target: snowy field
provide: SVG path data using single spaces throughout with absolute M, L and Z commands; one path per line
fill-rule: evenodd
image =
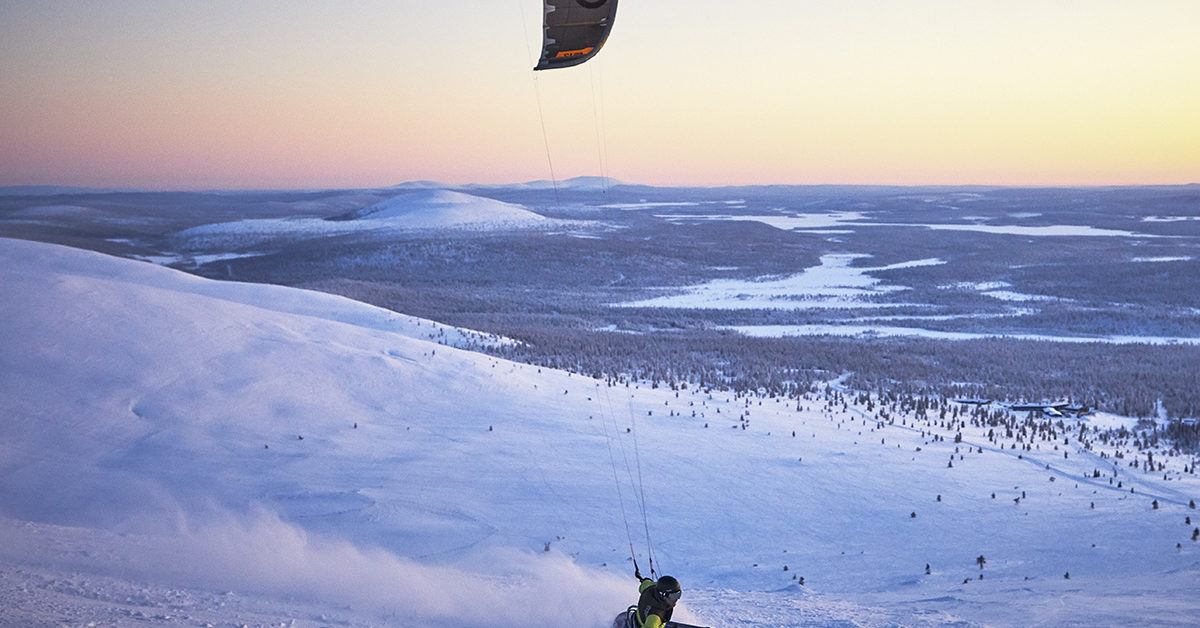
M 756 309 L 790 309 L 899 307 L 911 304 L 893 303 L 869 303 L 869 298 L 883 293 L 904 290 L 902 287 L 885 285 L 870 273 L 889 270 L 943 264 L 943 260 L 927 259 L 880 267 L 852 267 L 851 262 L 865 255 L 842 254 L 823 256 L 819 265 L 787 277 L 752 281 L 738 280 L 715 280 L 705 284 L 685 289 L 685 293 L 620 304 L 627 307 L 700 308 L 731 310 Z
M 1068 421 L 1054 432 L 990 436 L 959 408 L 920 409 L 865 399 L 835 386 L 796 401 L 619 384 L 504 361 L 456 348 L 478 340 L 440 326 L 327 295 L 277 287 L 214 282 L 149 264 L 52 245 L 0 238 L 0 563 L 0 626 L 231 626 L 607 627 L 614 614 L 637 598 L 629 545 L 646 571 L 652 545 L 656 568 L 684 583 L 682 619 L 710 626 L 1195 626 L 1200 615 L 1200 513 L 1189 504 L 1200 497 L 1194 459 L 1131 438 L 1101 442 L 1094 431 L 1133 423 L 1109 415 Z
M 612 304 L 617 307 L 634 307 L 680 309 L 706 309 L 728 311 L 755 310 L 881 309 L 924 306 L 918 303 L 880 302 L 875 297 L 907 290 L 906 286 L 890 285 L 875 277 L 872 273 L 905 268 L 915 268 L 945 264 L 941 259 L 923 259 L 877 267 L 853 266 L 854 260 L 870 256 L 843 254 L 822 256 L 820 264 L 793 275 L 780 278 L 767 277 L 754 280 L 726 279 L 713 280 L 700 285 L 662 290 L 666 295 L 643 300 Z M 879 324 L 880 317 L 872 317 L 868 325 L 852 323 L 795 325 L 730 325 L 722 327 L 753 337 L 811 336 L 828 335 L 859 337 L 903 336 L 948 340 L 958 340 L 1001 337 L 1013 339 L 1059 342 L 1129 344 L 1200 344 L 1200 337 L 1188 336 L 1118 335 L 1077 335 L 998 332 L 960 332 L 926 329 L 919 326 L 891 326 Z M 1005 289 L 1009 285 L 1002 282 L 986 282 L 977 284 L 961 283 L 951 287 L 974 292 L 997 300 L 1018 303 L 1034 301 L 1057 301 L 1054 297 L 1024 294 Z M 892 320 L 908 322 L 946 320 L 953 317 L 932 315 L 928 316 L 896 316 Z M 1188 257 L 1136 260 L 1142 263 L 1161 261 L 1190 261 Z M 978 320 L 986 319 L 987 315 L 971 314 L 963 317 Z

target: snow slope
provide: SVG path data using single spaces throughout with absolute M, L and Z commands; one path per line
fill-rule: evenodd
M 647 570 L 645 529 L 650 530 L 657 567 L 684 582 L 685 618 L 715 626 L 997 626 L 1192 625 L 1199 612 L 1200 544 L 1190 540 L 1200 483 L 1182 469 L 1190 460 L 1156 451 L 1165 471 L 1145 472 L 1114 461 L 1058 440 L 1019 452 L 971 427 L 960 444 L 933 418 L 890 409 L 893 425 L 836 392 L 795 401 L 618 385 L 505 361 L 430 342 L 431 325 L 331 296 L 285 288 L 213 282 L 155 266 L 52 245 L 0 240 L 0 538 L 0 625 L 526 626 L 544 624 L 603 627 L 635 595 L 629 543 Z

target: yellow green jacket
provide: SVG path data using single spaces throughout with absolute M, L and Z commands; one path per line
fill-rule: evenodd
M 639 586 L 639 592 L 640 596 L 635 619 L 639 628 L 663 628 L 670 619 L 673 609 L 663 604 L 656 595 L 656 581 L 648 578 L 643 578 Z

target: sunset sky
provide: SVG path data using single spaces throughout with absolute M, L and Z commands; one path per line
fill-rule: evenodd
M 1086 185 L 1200 183 L 1200 3 L 1196 0 L 764 0 L 622 0 L 608 45 L 592 62 L 573 68 L 532 73 L 541 43 L 541 0 L 0 0 L 0 185 L 68 185 L 170 189 L 371 187 L 421 179 L 455 183 L 507 183 L 552 177 L 602 174 L 637 184 L 686 185 L 789 183 Z

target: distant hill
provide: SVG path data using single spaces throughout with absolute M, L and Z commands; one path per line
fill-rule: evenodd
M 552 189 L 582 191 L 598 191 L 626 184 L 616 179 L 597 176 L 581 176 L 560 181 L 542 180 L 537 180 L 509 186 L 493 186 L 497 187 L 505 187 L 516 189 L 534 190 L 539 189 Z
M 0 186 L 0 196 L 49 196 L 95 194 L 140 191 L 135 189 L 115 188 L 94 188 L 71 186 L 39 185 L 18 185 L 16 186 Z
M 518 205 L 446 189 L 434 189 L 404 193 L 380 202 L 330 219 L 338 221 L 386 221 L 387 226 L 407 228 L 428 228 L 498 226 L 506 227 L 531 225 L 546 221 L 544 217 Z
M 177 245 L 189 251 L 264 246 L 281 238 L 316 238 L 360 232 L 453 230 L 482 231 L 536 228 L 556 223 L 517 204 L 442 189 L 433 189 L 402 193 L 364 207 L 325 218 L 282 218 L 252 219 L 206 224 L 182 230 L 172 236 Z

